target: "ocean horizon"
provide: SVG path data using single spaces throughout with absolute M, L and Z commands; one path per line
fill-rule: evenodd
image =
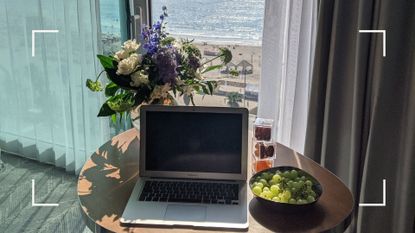
M 173 36 L 181 38 L 193 39 L 199 43 L 240 45 L 261 46 L 262 41 L 263 17 L 265 4 L 265 0 L 212 0 L 208 1 L 204 0 L 152 0 L 152 9 L 153 23 L 157 20 L 162 11 L 162 6 L 166 6 L 168 10 L 169 15 L 166 20 L 167 31 Z M 110 0 L 101 0 L 101 29 L 103 34 L 111 34 L 116 36 L 120 34 L 119 12 L 118 1 Z

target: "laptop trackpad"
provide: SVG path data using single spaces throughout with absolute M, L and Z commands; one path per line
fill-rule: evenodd
M 164 219 L 166 220 L 179 221 L 205 221 L 206 217 L 206 206 L 190 205 L 185 205 L 169 204 L 166 211 Z

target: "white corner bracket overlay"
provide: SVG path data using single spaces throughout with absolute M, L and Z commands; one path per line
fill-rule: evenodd
M 383 179 L 383 199 L 382 203 L 359 203 L 359 206 L 362 207 L 385 207 L 386 205 L 386 179 Z
M 386 30 L 359 30 L 359 33 L 382 33 L 383 39 L 383 57 L 386 57 Z
M 55 207 L 60 205 L 56 203 L 35 203 L 35 181 L 36 180 L 32 179 L 32 207 L 38 206 L 42 206 Z
M 38 33 L 57 33 L 60 31 L 58 30 L 32 30 L 32 57 L 35 57 L 35 34 Z

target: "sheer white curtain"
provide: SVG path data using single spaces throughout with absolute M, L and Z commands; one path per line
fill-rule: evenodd
M 0 149 L 61 167 L 71 172 L 78 172 L 88 157 L 109 135 L 108 120 L 96 118 L 101 101 L 99 96 L 94 93 L 90 93 L 85 87 L 85 79 L 95 77 L 100 68 L 95 56 L 98 52 L 98 29 L 96 6 L 96 0 L 0 0 Z M 59 31 L 59 33 L 35 34 L 35 58 L 31 55 L 32 37 L 32 30 L 59 30 Z
M 269 118 L 274 119 L 275 126 L 273 134 L 277 141 L 292 148 L 301 153 L 304 151 L 305 136 L 312 65 L 314 53 L 315 35 L 317 17 L 317 0 L 266 0 L 262 49 L 262 73 L 260 87 L 260 91 L 258 113 L 258 117 Z

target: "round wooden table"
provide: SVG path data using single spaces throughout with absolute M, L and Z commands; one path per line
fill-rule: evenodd
M 78 186 L 78 195 L 85 222 L 90 229 L 97 232 L 168 232 L 180 232 L 209 231 L 204 229 L 174 228 L 164 228 L 128 226 L 122 225 L 119 220 L 138 177 L 139 145 L 139 138 L 134 128 L 116 136 L 98 149 L 85 164 L 79 175 Z M 313 161 L 282 145 L 278 145 L 275 166 L 293 166 L 303 169 L 318 179 L 323 187 L 323 194 L 313 209 L 305 213 L 293 214 L 282 214 L 265 209 L 249 194 L 250 201 L 249 206 L 250 217 L 249 221 L 250 225 L 248 231 L 254 232 L 342 232 L 349 226 L 354 205 L 353 196 L 346 186 L 333 174 Z

